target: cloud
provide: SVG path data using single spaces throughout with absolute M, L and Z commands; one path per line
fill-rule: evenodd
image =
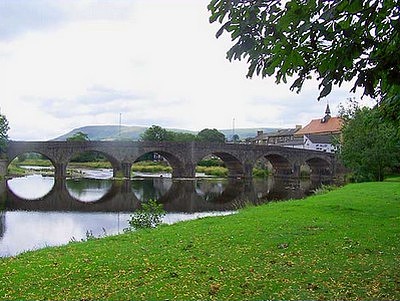
M 19 35 L 29 31 L 40 30 L 50 27 L 56 26 L 61 24 L 65 18 L 65 15 L 63 11 L 54 1 L 44 0 L 25 1 L 23 0 L 4 0 L 0 2 L 0 39 L 4 39 L 6 40 L 14 38 Z
M 247 66 L 245 62 L 229 62 L 226 58 L 226 52 L 231 45 L 229 37 L 214 38 L 218 26 L 209 23 L 208 0 L 121 0 L 111 1 L 89 0 L 84 1 L 4 0 L 0 2 L 0 49 L 0 88 L 1 109 L 11 123 L 10 135 L 12 139 L 44 140 L 53 138 L 80 126 L 103 124 L 118 124 L 120 113 L 124 125 L 140 125 L 149 126 L 156 124 L 164 127 L 197 130 L 205 128 L 231 128 L 233 117 L 237 127 L 291 127 L 296 124 L 305 124 L 312 118 L 319 118 L 325 109 L 326 101 L 317 102 L 318 91 L 316 81 L 307 82 L 300 95 L 290 91 L 287 84 L 276 85 L 273 78 L 246 78 Z M 338 101 L 346 99 L 348 89 L 335 90 L 328 100 L 333 110 Z
M 7 40 L 14 39 L 21 35 L 31 32 L 47 30 L 53 29 L 77 20 L 119 20 L 128 18 L 130 10 L 134 5 L 135 1 L 123 0 L 112 1 L 90 0 L 81 1 L 77 0 L 63 1 L 41 0 L 4 0 L 0 2 L 0 40 Z

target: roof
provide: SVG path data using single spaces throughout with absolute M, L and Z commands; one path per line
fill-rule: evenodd
M 299 137 L 297 138 L 293 138 L 295 139 L 290 141 L 279 143 L 276 145 L 285 146 L 290 146 L 303 145 L 304 143 L 304 142 L 303 138 Z
M 281 129 L 268 135 L 268 137 L 274 137 L 289 136 L 293 136 L 294 134 L 298 129 L 299 128 L 292 128 L 288 129 Z
M 332 142 L 332 138 L 333 138 L 331 134 L 323 134 L 317 135 L 309 134 L 305 136 L 313 143 L 327 144 L 331 144 Z
M 339 133 L 343 124 L 343 120 L 339 117 L 335 117 L 325 118 L 321 119 L 314 119 L 308 124 L 306 126 L 295 133 L 295 136 L 299 136 L 309 134 L 314 134 L 335 133 Z

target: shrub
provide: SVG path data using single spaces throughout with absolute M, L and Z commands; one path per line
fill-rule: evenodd
M 162 205 L 156 202 L 158 201 L 150 199 L 147 203 L 143 203 L 140 209 L 136 211 L 130 216 L 130 220 L 128 220 L 129 226 L 125 231 L 130 231 L 134 230 L 143 229 L 154 228 L 161 224 L 163 216 L 165 216 L 166 213 Z

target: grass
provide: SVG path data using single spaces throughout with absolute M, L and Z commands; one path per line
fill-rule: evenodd
M 0 259 L 0 299 L 35 299 L 160 300 L 218 300 L 307 299 L 400 300 L 400 182 L 395 182 L 351 184 L 342 188 L 301 200 L 271 203 L 256 207 L 245 208 L 235 215 L 202 219 L 100 239 L 92 239 L 83 243 L 71 243 L 66 246 L 24 253 L 16 257 Z

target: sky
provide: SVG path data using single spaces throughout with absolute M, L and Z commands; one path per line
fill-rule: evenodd
M 145 126 L 158 125 L 165 128 L 175 128 L 199 131 L 205 128 L 229 129 L 234 128 L 260 128 L 269 127 L 290 128 L 298 124 L 305 125 L 312 119 L 322 117 L 328 101 L 333 115 L 337 114 L 338 105 L 354 95 L 350 91 L 350 86 L 337 88 L 327 97 L 318 102 L 318 83 L 314 80 L 308 81 L 299 94 L 289 90 L 290 83 L 276 85 L 274 78 L 246 78 L 247 66 L 243 61 L 228 62 L 226 52 L 232 44 L 228 34 L 216 39 L 215 34 L 219 28 L 218 24 L 209 24 L 208 0 L 71 0 L 67 1 L 43 0 L 0 0 L 0 113 L 5 115 L 10 125 L 9 138 L 15 140 L 49 140 L 64 134 L 75 128 L 91 125 L 112 125 Z

